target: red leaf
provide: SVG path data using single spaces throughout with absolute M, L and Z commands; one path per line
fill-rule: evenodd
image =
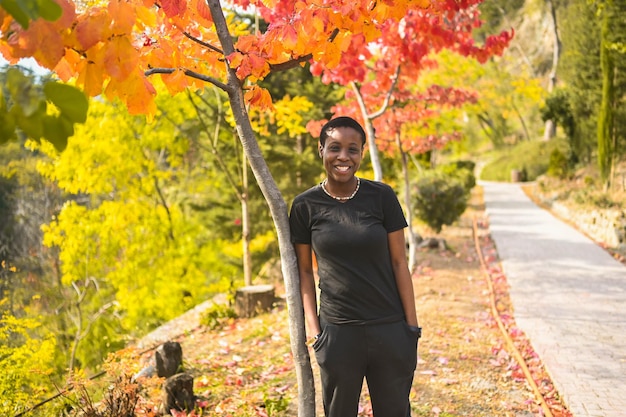
M 187 4 L 185 0 L 161 0 L 161 6 L 165 14 L 170 18 L 182 15 L 186 10 L 186 6 Z

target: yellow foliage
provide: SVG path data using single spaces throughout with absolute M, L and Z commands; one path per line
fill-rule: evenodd
M 289 137 L 294 138 L 307 132 L 303 116 L 313 108 L 313 103 L 309 101 L 306 97 L 300 96 L 296 96 L 293 98 L 286 96 L 274 104 L 275 111 L 274 114 L 274 119 L 278 128 L 277 133 L 282 134 L 287 133 Z
M 0 415 L 7 416 L 14 415 L 32 405 L 33 400 L 49 390 L 49 375 L 53 372 L 51 365 L 54 361 L 55 340 L 53 336 L 41 328 L 41 324 L 34 318 L 17 318 L 5 312 L 0 318 L 0 370 L 0 390 L 3 394 L 0 400 Z M 3 304 L 7 300 L 0 300 L 0 310 Z

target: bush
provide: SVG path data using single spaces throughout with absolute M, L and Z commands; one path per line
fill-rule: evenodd
M 569 166 L 568 161 L 565 155 L 558 149 L 554 149 L 550 156 L 548 168 L 546 174 L 550 176 L 561 179 L 567 178 L 569 174 Z
M 221 327 L 227 321 L 231 319 L 237 318 L 236 312 L 230 306 L 221 304 L 214 304 L 202 314 L 200 321 L 201 324 L 213 330 Z
M 438 173 L 432 173 L 427 176 L 422 178 L 417 182 L 414 205 L 417 216 L 437 233 L 439 233 L 444 225 L 450 225 L 459 219 L 467 207 L 467 203 L 469 198 L 469 194 L 457 176 Z
M 436 170 L 448 176 L 458 178 L 468 194 L 476 184 L 476 178 L 474 174 L 475 164 L 473 161 L 456 161 L 444 165 L 440 165 Z

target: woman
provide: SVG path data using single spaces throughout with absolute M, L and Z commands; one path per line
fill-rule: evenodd
M 409 395 L 417 360 L 417 342 L 421 334 L 416 314 L 413 287 L 406 260 L 404 230 L 407 224 L 396 195 L 388 185 L 355 177 L 363 156 L 366 136 L 362 126 L 352 118 L 339 116 L 322 127 L 318 146 L 327 177 L 324 181 L 294 198 L 290 214 L 291 237 L 296 251 L 307 331 L 321 371 L 324 410 L 327 417 L 349 417 L 357 415 L 359 398 L 364 377 L 367 381 L 374 417 L 410 417 Z M 320 291 L 320 303 L 318 315 L 313 265 L 313 252 L 316 257 Z

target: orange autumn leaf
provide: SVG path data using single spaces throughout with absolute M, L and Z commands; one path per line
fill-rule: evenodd
M 137 6 L 135 11 L 137 19 L 136 24 L 139 28 L 151 27 L 155 26 L 157 20 L 154 8 L 152 7 L 141 6 Z
M 188 87 L 190 83 L 190 79 L 185 75 L 184 71 L 179 69 L 170 74 L 162 74 L 161 76 L 164 84 L 168 91 L 171 95 L 175 95 L 183 91 Z
M 36 41 L 28 47 L 35 47 L 36 49 L 32 55 L 37 61 L 42 66 L 50 69 L 55 67 L 63 57 L 65 53 L 62 38 L 59 32 L 46 22 L 40 19 L 32 23 L 29 29 L 31 33 L 31 40 L 34 39 Z M 40 43 L 44 43 L 48 46 L 45 48 L 36 48 Z
M 121 0 L 110 0 L 108 6 L 108 12 L 113 22 L 113 33 L 117 35 L 120 34 L 127 34 L 131 32 L 136 20 L 136 14 L 133 6 L 128 2 Z
M 110 76 L 115 79 L 122 80 L 126 79 L 133 70 L 137 67 L 139 60 L 139 54 L 133 47 L 127 37 L 123 36 L 116 36 L 106 44 L 104 59 L 104 64 L 107 71 Z
M 102 93 L 104 81 L 105 81 L 104 66 L 104 46 L 100 44 L 87 50 L 87 60 L 78 61 L 75 65 L 75 72 L 77 72 L 77 85 L 81 87 L 87 95 L 91 97 L 96 96 Z M 71 62 L 72 56 L 68 54 L 65 59 L 69 62 Z
M 207 4 L 205 0 L 192 0 L 192 4 L 195 4 L 195 8 L 199 16 L 199 17 L 203 19 L 205 24 L 209 24 L 212 23 L 212 17 L 210 11 Z
M 103 86 L 104 80 L 102 70 L 98 66 L 91 62 L 87 62 L 84 68 L 80 73 L 76 82 L 83 87 L 84 93 L 91 97 L 96 96 L 102 93 Z
M 272 98 L 268 90 L 265 89 L 255 85 L 245 92 L 245 99 L 250 105 L 255 107 L 260 110 L 273 110 Z
M 88 49 L 97 43 L 104 40 L 106 35 L 108 34 L 108 29 L 110 22 L 110 18 L 106 13 L 101 12 L 89 15 L 84 19 L 78 22 L 74 30 L 77 39 L 84 50 Z
M 66 50 L 65 55 L 53 70 L 59 77 L 62 81 L 66 82 L 75 76 L 76 68 L 78 68 L 81 63 L 82 58 L 79 53 L 74 50 Z
M 244 57 L 245 56 L 241 53 L 239 52 L 235 52 L 233 53 L 227 57 L 229 65 L 232 69 L 239 67 L 243 61 Z
M 283 27 L 278 36 L 282 38 L 282 47 L 286 50 L 294 50 L 298 43 L 298 38 L 299 40 L 298 34 L 293 26 L 288 24 Z
M 105 90 L 105 94 L 109 100 L 119 99 L 125 104 L 128 109 L 130 114 L 154 114 L 156 107 L 154 100 L 156 90 L 139 71 L 134 71 L 123 81 L 111 79 Z

